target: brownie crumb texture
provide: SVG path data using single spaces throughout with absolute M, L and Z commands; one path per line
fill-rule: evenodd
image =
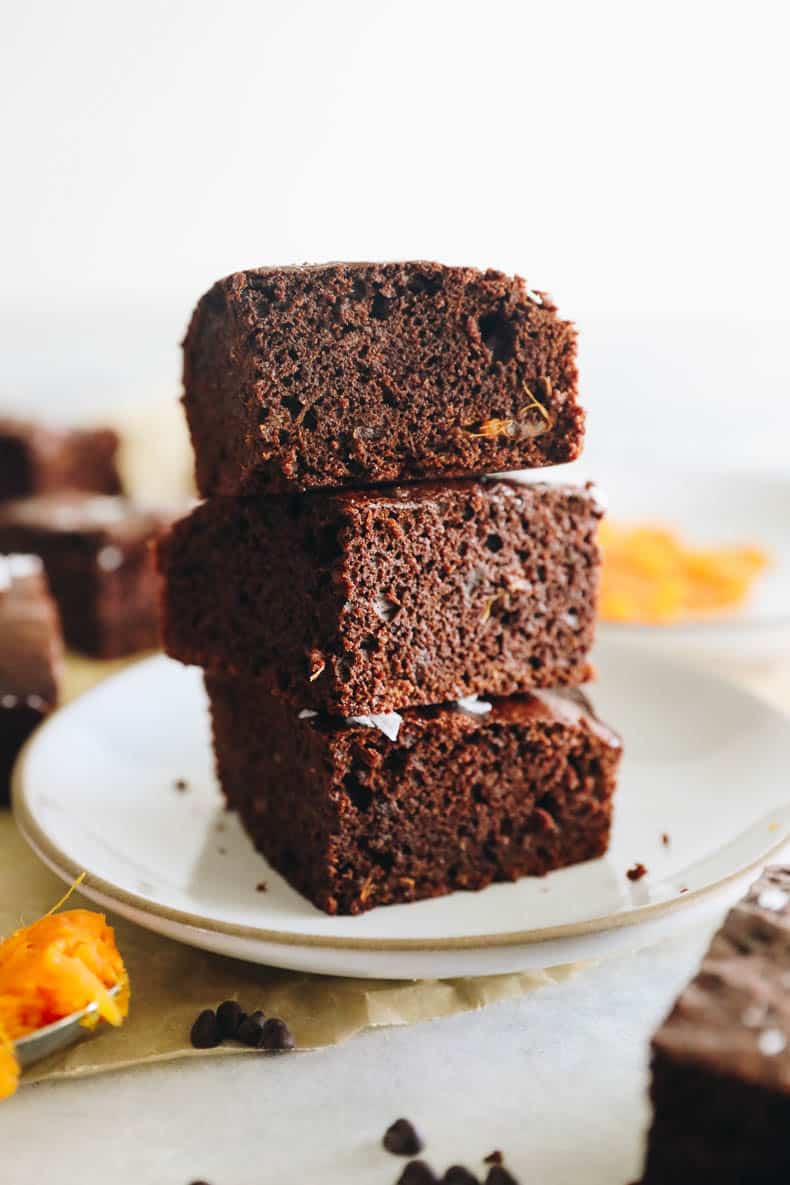
M 577 400 L 576 334 L 545 294 L 530 291 L 521 278 L 427 262 L 338 264 L 248 270 L 219 281 L 198 303 L 184 343 L 184 402 L 196 456 L 197 480 L 203 496 L 277 492 L 504 471 L 570 461 L 580 454 L 585 418 Z

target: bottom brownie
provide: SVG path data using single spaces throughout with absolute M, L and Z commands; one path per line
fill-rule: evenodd
M 229 805 L 237 810 L 257 849 L 295 887 L 326 913 L 354 914 L 379 905 L 410 901 L 545 872 L 602 855 L 608 846 L 614 789 L 621 747 L 618 737 L 596 719 L 579 692 L 544 692 L 440 706 L 345 721 L 296 710 L 261 691 L 253 681 L 207 674 L 218 774 Z
M 698 976 L 681 995 L 654 1038 L 651 1095 L 654 1107 L 643 1185 L 786 1185 L 790 1180 L 790 868 L 769 867 L 744 900 L 733 909 L 711 945 Z

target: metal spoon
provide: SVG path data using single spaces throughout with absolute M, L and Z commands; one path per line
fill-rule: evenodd
M 93 1003 L 85 1008 L 39 1029 L 20 1039 L 15 1044 L 15 1052 L 20 1065 L 23 1069 L 51 1055 L 91 1037 L 100 1028 L 86 1027 L 82 1022 L 97 1013 L 97 1005 Z M 110 989 L 110 995 L 114 996 L 120 991 L 120 984 Z

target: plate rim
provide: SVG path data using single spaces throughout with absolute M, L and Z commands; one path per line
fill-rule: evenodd
M 543 928 L 439 938 L 376 938 L 300 933 L 290 930 L 274 930 L 232 922 L 225 922 L 154 902 L 122 888 L 80 866 L 47 835 L 33 817 L 26 795 L 24 774 L 31 754 L 60 716 L 82 700 L 141 667 L 159 662 L 165 655 L 159 653 L 137 660 L 60 706 L 39 726 L 21 749 L 12 773 L 11 802 L 14 820 L 24 840 L 47 866 L 67 884 L 83 876 L 82 885 L 100 896 L 137 913 L 192 929 L 242 940 L 283 946 L 362 951 L 415 951 L 430 952 L 526 946 L 636 926 L 679 910 L 717 893 L 746 874 L 761 869 L 787 846 L 790 830 L 779 828 L 776 842 L 761 855 L 708 884 L 668 900 L 645 903 L 633 909 Z M 764 710 L 783 719 L 790 726 L 787 716 L 746 688 L 706 671 L 706 677 L 727 685 L 760 704 Z M 664 663 L 685 669 L 686 665 L 663 657 Z

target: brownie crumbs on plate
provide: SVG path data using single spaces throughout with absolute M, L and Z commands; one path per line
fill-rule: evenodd
M 637 862 L 627 869 L 626 874 L 627 878 L 633 882 L 637 882 L 647 875 L 648 871 L 645 865 L 640 862 Z

